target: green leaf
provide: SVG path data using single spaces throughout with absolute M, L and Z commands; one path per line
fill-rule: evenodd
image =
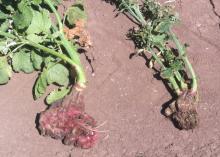
M 51 23 L 49 12 L 48 10 L 44 9 L 42 9 L 41 12 L 37 11 L 33 11 L 33 15 L 34 15 L 30 25 L 27 30 L 26 33 L 29 34 L 38 34 L 42 33 L 42 32 L 47 34 L 48 33 L 50 32 L 50 28 L 52 24 Z
M 12 74 L 12 70 L 10 65 L 8 64 L 7 59 L 6 57 L 0 57 L 0 84 L 6 84 L 9 80 Z
M 55 83 L 61 86 L 67 86 L 69 83 L 69 72 L 67 68 L 64 65 L 57 63 L 50 62 L 50 64 L 48 64 L 48 67 L 43 69 L 43 71 L 38 78 L 35 85 L 34 90 L 35 99 L 37 99 L 39 98 L 45 93 L 47 85 L 49 85 Z
M 152 35 L 152 41 L 154 45 L 161 45 L 159 46 L 163 45 L 166 37 L 166 35 L 164 34 L 160 35 Z
M 4 20 L 8 18 L 10 16 L 6 14 L 1 11 L 0 12 L 0 20 Z
M 34 5 L 38 5 L 42 3 L 42 0 L 32 0 L 32 2 Z
M 76 21 L 78 21 L 80 19 L 86 19 L 87 17 L 84 7 L 82 3 L 76 3 L 78 4 L 74 4 L 71 8 L 70 6 L 68 13 L 67 11 L 67 20 L 70 25 L 74 25 Z
M 9 21 L 7 21 L 3 22 L 0 26 L 0 31 L 5 32 L 8 30 L 9 26 L 10 26 Z
M 0 41 L 0 53 L 4 54 L 3 50 L 4 51 L 5 48 L 6 50 L 6 41 Z
M 172 24 L 171 21 L 167 20 L 163 20 L 165 21 L 160 22 L 155 29 L 155 31 L 162 33 L 168 32 L 171 27 Z
M 41 68 L 42 62 L 43 64 L 43 59 L 39 54 L 34 51 L 32 51 L 31 54 L 31 60 L 33 64 L 33 66 L 36 70 L 40 70 Z
M 51 1 L 53 4 L 55 6 L 59 5 L 62 1 L 63 0 L 51 0 Z
M 19 72 L 21 71 L 25 73 L 32 73 L 34 70 L 32 62 L 31 63 L 30 53 L 26 53 L 23 49 L 23 52 L 22 50 L 19 52 L 14 54 L 12 59 L 12 63 L 14 71 Z
M 30 34 L 26 36 L 27 39 L 35 43 L 42 43 L 44 41 L 43 37 L 35 34 Z
M 48 84 L 56 83 L 57 84 L 63 86 L 67 86 L 69 83 L 69 73 L 68 69 L 63 65 L 61 64 L 57 64 L 48 69 L 47 76 L 47 80 Z
M 50 67 L 48 66 L 52 63 L 50 62 L 53 62 L 55 61 L 54 57 L 50 56 L 46 57 L 45 56 L 44 61 L 45 67 Z
M 182 60 L 178 59 L 175 59 L 171 65 L 172 70 L 175 71 L 183 70 L 184 69 L 184 65 Z
M 35 100 L 39 98 L 46 92 L 47 84 L 47 78 L 46 71 L 44 68 L 44 70 L 39 76 L 37 79 L 37 80 L 34 87 L 34 98 Z
M 70 89 L 70 88 L 63 87 L 58 89 L 57 89 L 53 91 L 47 96 L 46 100 L 47 104 L 51 104 L 63 98 L 69 93 Z
M 0 4 L 6 7 L 5 8 L 5 9 L 11 12 L 15 11 L 14 10 L 14 8 L 12 6 L 14 2 L 15 1 L 9 0 L 0 0 Z
M 25 8 L 24 6 L 22 11 L 16 11 L 15 15 L 13 17 L 13 21 L 15 26 L 18 30 L 22 30 L 28 27 L 31 23 L 33 16 L 32 9 L 30 7 L 26 6 Z
M 173 76 L 173 72 L 171 68 L 167 68 L 166 70 L 161 71 L 160 76 L 164 79 L 168 79 Z

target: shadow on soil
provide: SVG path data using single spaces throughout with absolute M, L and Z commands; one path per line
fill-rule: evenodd
M 35 124 L 36 126 L 35 127 L 40 135 L 41 133 L 39 127 L 39 125 L 40 113 L 37 113 L 35 120 Z

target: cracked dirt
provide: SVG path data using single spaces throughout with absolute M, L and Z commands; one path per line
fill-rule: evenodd
M 220 14 L 218 9 L 217 11 L 216 4 L 216 0 L 215 2 L 212 0 L 210 0 L 210 3 L 212 7 L 213 12 L 220 20 Z
M 190 46 L 188 50 L 189 57 L 198 75 L 199 82 L 200 98 L 199 114 L 201 121 L 199 127 L 191 131 L 181 131 L 176 129 L 170 121 L 160 114 L 161 105 L 172 98 L 161 81 L 157 80 L 153 77 L 153 72 L 145 66 L 145 62 L 140 56 L 129 60 L 129 55 L 134 51 L 134 47 L 131 41 L 126 40 L 125 34 L 134 24 L 126 17 L 122 14 L 116 17 L 115 7 L 100 0 L 86 0 L 86 4 L 89 16 L 88 28 L 93 40 L 93 46 L 88 54 L 92 53 L 96 59 L 92 62 L 95 72 L 95 76 L 92 76 L 92 70 L 90 66 L 86 61 L 85 56 L 82 57 L 89 80 L 89 84 L 86 93 L 86 108 L 88 113 L 95 117 L 100 123 L 107 122 L 101 129 L 109 131 L 102 134 L 99 143 L 93 149 L 87 150 L 78 149 L 63 145 L 58 141 L 40 136 L 38 132 L 35 128 L 35 120 L 36 114 L 45 108 L 43 100 L 33 101 L 31 92 L 36 74 L 27 75 L 21 74 L 16 74 L 7 86 L 0 86 L 0 106 L 1 110 L 0 119 L 1 123 L 0 136 L 0 156 L 5 157 L 117 157 L 220 157 L 220 97 L 219 93 L 220 89 L 220 30 L 219 28 L 220 0 L 198 0 L 194 1 L 190 0 L 175 1 L 177 11 L 179 12 L 182 19 L 182 23 L 175 30 L 183 42 L 187 42 Z

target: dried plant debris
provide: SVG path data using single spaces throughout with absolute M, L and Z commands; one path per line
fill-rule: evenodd
M 85 47 L 87 48 L 93 45 L 92 44 L 92 43 L 88 32 L 86 28 L 87 17 L 85 9 L 82 1 L 81 0 L 77 0 L 70 8 L 68 8 L 66 15 L 66 20 L 68 24 L 68 27 L 65 27 L 64 30 L 68 39 L 74 39 L 74 41 L 78 43 L 81 47 Z
M 81 20 L 76 21 L 74 27 L 72 28 L 65 27 L 64 29 L 65 35 L 66 33 L 67 38 L 71 40 L 72 39 L 76 42 L 82 47 L 88 48 L 92 46 L 92 44 L 91 39 L 87 30 L 86 29 L 86 24 L 85 20 L 79 19 Z

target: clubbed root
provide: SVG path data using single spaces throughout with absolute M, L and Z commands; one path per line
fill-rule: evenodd
M 172 120 L 174 124 L 177 128 L 186 130 L 193 129 L 197 126 L 199 122 L 198 115 L 196 109 L 196 104 L 195 95 L 189 92 L 185 92 L 181 95 L 180 95 L 176 102 L 170 105 L 165 111 L 166 116 L 167 116 Z
M 187 130 L 192 129 L 193 129 L 197 126 L 198 122 L 198 119 L 196 110 L 190 110 L 186 112 L 177 112 L 173 114 L 172 119 L 174 123 L 175 123 L 178 128 Z
M 64 144 L 68 145 L 72 145 L 83 148 L 90 148 L 94 145 L 97 140 L 97 133 L 94 128 L 96 127 L 96 121 L 90 116 L 82 110 L 82 101 L 81 97 L 79 102 L 79 98 L 77 95 L 77 101 L 69 103 L 69 104 L 62 103 L 58 105 L 53 106 L 48 109 L 47 110 L 40 113 L 39 123 L 39 127 L 38 127 L 42 135 L 47 136 L 49 136 L 55 139 L 59 139 L 63 141 Z

